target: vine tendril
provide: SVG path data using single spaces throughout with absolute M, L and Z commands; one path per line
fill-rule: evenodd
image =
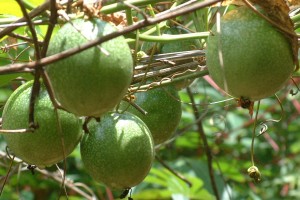
M 262 127 L 258 135 L 257 136 L 257 137 L 262 135 L 263 134 L 267 132 L 268 128 L 267 124 L 265 124 L 269 122 L 273 122 L 277 123 L 281 121 L 283 117 L 284 111 L 282 104 L 278 96 L 275 93 L 275 96 L 277 100 L 278 104 L 279 103 L 281 110 L 281 115 L 279 119 L 269 119 L 262 122 L 260 124 Z
M 291 79 L 293 83 L 297 89 L 295 92 L 292 88 L 290 91 L 290 94 L 293 96 L 297 94 L 298 94 L 298 93 L 300 90 L 299 86 L 297 84 L 293 78 L 291 76 Z
M 251 160 L 252 166 L 247 170 L 249 177 L 253 179 L 256 182 L 260 182 L 261 180 L 261 174 L 258 169 L 255 165 L 254 158 L 254 148 L 255 134 L 256 136 L 255 132 L 258 118 L 258 114 L 260 105 L 260 100 L 259 100 L 257 105 L 257 109 L 256 109 L 254 125 L 252 134 L 251 149 Z

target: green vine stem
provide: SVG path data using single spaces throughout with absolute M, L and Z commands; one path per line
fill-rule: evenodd
M 254 145 L 256 134 L 255 135 L 257 124 L 258 119 L 258 115 L 260 104 L 260 100 L 259 100 L 257 105 L 255 117 L 254 122 L 253 130 L 252 134 L 251 149 L 251 153 L 250 151 L 251 157 L 251 161 L 252 165 L 247 171 L 250 178 L 254 179 L 255 182 L 257 182 L 261 181 L 261 174 L 259 170 L 255 165 L 254 156 Z
M 100 11 L 100 12 L 104 14 L 109 14 L 120 11 L 127 9 L 128 7 L 127 5 L 121 2 L 116 3 L 112 4 L 102 7 Z M 165 0 L 129 0 L 125 2 L 127 3 L 136 6 L 145 6 L 149 4 L 152 4 L 161 2 L 165 2 Z
M 190 33 L 178 35 L 165 35 L 157 36 L 142 34 L 139 35 L 139 39 L 142 41 L 155 42 L 169 42 L 182 40 L 193 39 L 206 39 L 209 35 L 211 33 L 207 32 L 200 32 L 198 33 Z M 129 37 L 135 38 L 135 35 L 132 33 L 128 34 Z

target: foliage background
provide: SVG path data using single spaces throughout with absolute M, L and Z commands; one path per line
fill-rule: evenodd
M 247 169 L 251 166 L 250 151 L 253 122 L 246 110 L 239 108 L 234 100 L 222 101 L 228 98 L 211 85 L 210 78 L 206 76 L 197 78 L 189 88 L 180 91 L 180 97 L 183 108 L 182 119 L 173 139 L 158 149 L 157 155 L 176 172 L 181 174 L 193 185 L 189 187 L 187 183 L 170 172 L 156 160 L 150 173 L 143 182 L 132 190 L 132 199 L 166 199 L 183 200 L 187 199 L 204 200 L 215 199 L 208 171 L 206 154 L 200 134 L 198 130 L 199 124 L 203 127 L 212 154 L 215 180 L 221 199 L 252 199 L 256 200 L 263 199 L 300 199 L 299 183 L 300 145 L 300 120 L 299 115 L 300 111 L 299 94 L 291 95 L 290 90 L 298 90 L 291 80 L 282 90 L 277 93 L 282 103 L 283 113 L 281 107 L 274 96 L 261 101 L 259 113 L 259 122 L 269 119 L 278 119 L 282 117 L 281 121 L 277 123 L 268 123 L 268 132 L 256 138 L 255 143 L 255 161 L 262 174 L 262 182 L 254 184 L 247 174 Z M 87 199 L 80 191 L 91 196 L 92 194 L 99 199 L 112 199 L 120 195 L 122 191 L 111 191 L 102 184 L 94 181 L 87 173 L 82 164 L 78 147 L 67 159 L 66 193 L 61 185 L 62 177 L 55 166 L 42 170 L 35 170 L 34 174 L 26 168 L 26 164 L 18 163 L 13 164 L 6 183 L 5 178 L 11 163 L 10 159 L 6 157 L 5 144 L 0 134 L 0 181 L 1 185 L 5 184 L 0 199 L 59 199 L 67 199 L 74 200 Z M 9 51 L 5 51 L 5 45 L 23 42 L 9 37 L 1 41 L 0 66 L 15 62 L 23 62 L 33 57 L 33 47 L 27 44 L 19 45 Z M 0 77 L 0 103 L 2 107 L 11 93 L 22 81 L 32 79 L 31 74 L 7 74 Z M 19 5 L 13 0 L 0 0 L 0 24 L 7 24 L 7 20 L 14 20 L 22 15 L 21 11 L 17 9 Z M 205 20 L 200 23 L 204 32 L 209 29 L 208 19 L 212 16 L 214 8 L 204 8 L 190 15 L 178 17 L 177 20 L 184 21 L 191 20 L 195 14 Z M 200 122 L 196 123 L 193 109 L 191 103 L 191 97 L 196 102 L 196 106 L 202 118 Z M 25 26 L 17 29 L 14 33 L 30 36 L 29 31 Z M 45 26 L 37 26 L 37 31 L 41 40 L 45 30 Z M 33 7 L 43 2 L 40 0 L 29 0 Z M 294 79 L 297 84 L 300 80 L 295 73 Z M 221 10 L 231 9 L 231 7 L 225 7 Z M 261 127 L 257 127 L 256 133 L 258 133 Z M 63 168 L 61 162 L 58 167 Z

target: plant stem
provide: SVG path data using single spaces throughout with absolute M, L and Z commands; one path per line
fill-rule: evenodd
M 193 39 L 200 39 L 204 38 L 204 39 L 208 37 L 210 33 L 208 32 L 198 32 L 196 33 L 189 33 L 177 35 L 168 35 L 170 34 L 162 35 L 151 35 L 141 34 L 140 33 L 139 38 L 141 41 L 156 42 L 170 42 L 182 40 Z M 129 37 L 135 37 L 135 35 L 133 34 L 128 34 Z
M 125 3 L 119 2 L 117 3 L 112 4 L 102 7 L 100 11 L 100 12 L 104 14 L 109 14 L 123 10 L 128 9 L 128 7 Z M 127 0 L 126 3 L 129 4 L 136 6 L 141 6 L 145 5 L 146 6 L 147 4 L 151 4 L 160 2 L 164 2 L 166 0 Z
M 257 125 L 258 115 L 260 104 L 260 99 L 258 102 L 255 116 L 253 130 L 252 134 L 251 149 L 251 160 L 252 166 L 255 166 L 254 157 L 254 145 L 256 134 L 255 135 Z
M 216 198 L 218 200 L 220 199 L 217 187 L 215 180 L 215 177 L 212 164 L 213 161 L 211 152 L 206 135 L 205 135 L 203 127 L 202 120 L 198 120 L 200 121 L 197 121 L 197 128 L 201 138 L 203 142 L 204 148 L 206 154 L 208 167 L 209 172 L 209 176 L 210 178 L 213 191 Z M 188 86 L 187 88 L 187 92 L 191 101 L 194 114 L 196 120 L 200 118 L 201 117 L 198 108 L 196 107 L 196 103 L 194 98 L 192 92 Z

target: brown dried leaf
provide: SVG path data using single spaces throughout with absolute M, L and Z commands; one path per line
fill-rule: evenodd
M 288 0 L 289 5 L 292 6 L 299 6 L 300 4 L 300 0 Z

